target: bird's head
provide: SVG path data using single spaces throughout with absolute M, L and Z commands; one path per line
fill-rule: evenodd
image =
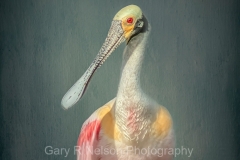
M 141 10 L 138 6 L 134 5 L 130 5 L 123 8 L 115 15 L 113 19 L 113 24 L 115 20 L 116 21 L 119 22 L 123 31 L 123 35 L 125 39 L 127 42 L 135 35 L 136 35 L 142 31 L 143 31 L 146 29 L 147 29 L 148 24 L 146 19 L 143 14 Z
M 74 105 L 82 96 L 84 93 L 88 84 L 89 84 L 91 78 L 96 69 L 100 67 L 107 58 L 122 42 L 127 41 L 127 45 L 131 39 L 135 36 L 142 32 L 144 32 L 149 29 L 148 28 L 148 23 L 141 10 L 138 6 L 134 5 L 130 5 L 121 9 L 114 17 L 110 28 L 107 36 L 99 52 L 94 60 L 87 70 L 82 76 L 69 90 L 65 95 L 63 98 L 61 103 L 64 108 L 67 109 Z

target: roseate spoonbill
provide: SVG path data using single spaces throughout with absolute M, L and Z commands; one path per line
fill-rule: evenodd
M 121 9 L 114 17 L 109 31 L 107 37 L 95 59 L 83 75 L 68 91 L 63 98 L 61 104 L 66 110 L 72 106 L 82 97 L 91 78 L 96 69 L 100 67 L 107 58 L 122 42 L 126 41 L 126 47 L 123 54 L 123 59 L 120 83 L 116 97 L 95 111 L 85 122 L 82 127 L 77 144 L 77 160 L 135 160 L 139 159 L 144 160 L 167 160 L 172 159 L 172 150 L 174 146 L 174 137 L 172 120 L 170 115 L 166 108 L 160 105 L 146 95 L 142 90 L 140 84 L 140 72 L 143 59 L 146 42 L 151 29 L 149 23 L 139 7 L 135 5 L 130 5 Z

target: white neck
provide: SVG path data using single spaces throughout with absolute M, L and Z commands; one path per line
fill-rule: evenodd
M 130 98 L 133 96 L 142 92 L 140 84 L 140 74 L 142 63 L 144 56 L 145 47 L 149 32 L 145 32 L 147 33 L 142 33 L 133 38 L 126 47 L 123 54 L 123 59 L 121 76 L 118 91 L 117 98 L 123 95 L 128 97 Z
M 147 118 L 148 114 L 148 109 L 146 108 L 148 105 L 148 99 L 142 91 L 140 84 L 140 72 L 142 64 L 146 42 L 149 33 L 148 31 L 144 33 L 141 33 L 132 39 L 126 47 L 123 56 L 123 60 L 121 77 L 117 95 L 116 99 L 115 110 L 115 114 L 116 122 L 124 134 L 127 141 L 131 141 L 135 140 L 137 142 L 145 136 L 144 130 L 139 130 L 136 128 L 147 127 L 149 118 Z

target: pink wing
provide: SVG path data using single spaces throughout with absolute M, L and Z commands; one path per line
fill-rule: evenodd
M 81 132 L 78 139 L 76 151 L 77 151 L 77 160 L 97 160 L 99 159 L 99 155 L 94 154 L 98 144 L 99 140 L 99 134 L 101 126 L 100 127 L 101 122 L 97 117 L 96 113 L 94 112 L 85 122 L 82 127 Z
M 107 114 L 109 112 L 113 105 L 115 101 L 115 97 L 114 99 L 110 101 L 101 107 L 92 114 L 84 123 L 81 130 L 78 140 L 77 144 L 77 148 L 75 148 L 75 152 L 77 152 L 77 160 L 98 160 L 100 159 L 102 155 L 99 152 L 99 142 L 102 137 L 101 138 L 100 135 L 103 136 L 100 132 L 101 132 L 101 123 L 103 116 Z

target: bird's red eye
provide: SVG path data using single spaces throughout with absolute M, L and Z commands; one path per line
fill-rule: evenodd
M 132 22 L 133 24 L 133 18 L 131 17 L 127 19 L 127 23 L 131 24 Z

